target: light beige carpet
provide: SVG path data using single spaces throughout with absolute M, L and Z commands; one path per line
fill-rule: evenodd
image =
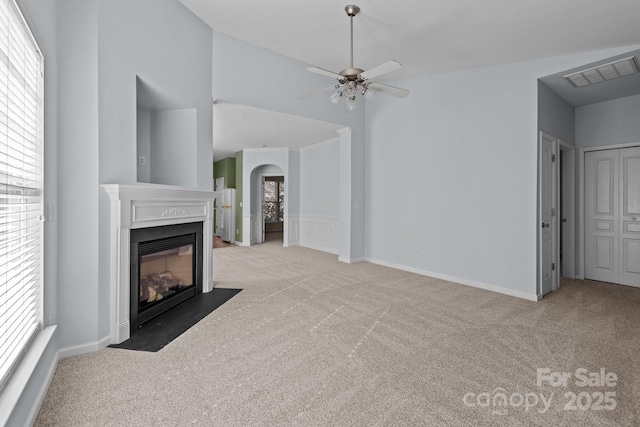
M 235 247 L 214 251 L 216 286 L 245 289 L 157 354 L 107 348 L 99 352 L 61 360 L 36 424 L 40 426 L 244 426 L 297 425 L 304 426 L 495 425 L 504 426 L 559 425 L 640 426 L 640 289 L 583 281 L 565 281 L 560 290 L 536 303 L 365 263 L 349 265 L 338 262 L 334 256 L 302 248 L 284 248 L 272 243 L 247 248 Z M 578 386 L 575 371 L 582 368 L 599 373 L 602 368 L 617 375 L 616 386 Z M 537 386 L 537 368 L 548 368 L 551 379 L 561 378 L 552 372 L 570 372 L 567 386 L 552 387 L 547 380 Z M 571 406 L 572 392 L 577 402 Z

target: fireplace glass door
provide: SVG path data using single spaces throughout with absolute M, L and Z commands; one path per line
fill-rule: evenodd
M 171 297 L 193 286 L 193 256 L 194 250 L 193 243 L 175 248 L 157 252 L 142 256 L 140 260 L 139 291 L 139 307 L 137 311 L 141 312 L 155 303 Z

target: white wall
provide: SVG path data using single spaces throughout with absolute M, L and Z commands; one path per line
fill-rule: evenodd
M 538 78 L 624 52 L 629 49 L 611 50 L 413 78 L 391 83 L 411 90 L 410 96 L 404 99 L 380 97 L 367 106 L 367 172 L 366 209 L 367 259 L 531 299 L 536 299 L 537 128 Z
M 305 215 L 319 215 L 335 217 L 339 217 L 340 166 L 340 152 L 339 139 L 337 138 L 325 142 L 301 149 L 300 154 L 300 214 Z
M 584 106 L 576 108 L 575 116 L 576 120 L 576 145 L 580 148 L 628 143 L 640 142 L 640 95 L 627 97 Z
M 150 141 L 150 178 L 152 183 L 180 186 L 193 188 L 197 187 L 197 169 L 192 166 L 197 163 L 197 109 L 180 109 L 178 110 L 160 110 L 151 112 Z
M 549 89 L 544 83 L 538 81 L 538 129 L 550 135 L 560 139 L 568 143 L 575 145 L 575 114 L 574 107 L 554 92 Z
M 151 130 L 151 111 L 149 110 L 137 109 L 137 157 L 141 156 L 145 158 L 145 165 L 138 164 L 137 169 L 137 182 L 150 183 L 151 181 Z
M 340 139 L 336 138 L 300 150 L 300 245 L 318 250 L 336 254 L 340 253 L 340 178 Z
M 98 329 L 99 298 L 98 294 L 99 232 L 98 228 L 99 208 L 99 131 L 98 32 L 97 1 L 67 0 L 58 3 L 57 15 L 58 68 L 58 94 L 57 103 L 58 125 L 58 151 L 56 159 L 45 159 L 45 166 L 52 161 L 56 161 L 58 176 L 58 233 L 61 237 L 58 242 L 58 319 L 59 345 L 64 347 L 98 341 L 100 335 Z

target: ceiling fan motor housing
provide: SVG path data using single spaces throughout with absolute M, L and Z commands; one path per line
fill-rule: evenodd
M 345 77 L 347 81 L 357 81 L 361 80 L 359 77 L 360 74 L 364 72 L 365 71 L 359 68 L 348 68 L 344 70 L 343 70 L 339 73 L 340 75 Z

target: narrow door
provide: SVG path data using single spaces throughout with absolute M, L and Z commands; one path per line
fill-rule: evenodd
M 555 174 L 554 161 L 556 140 L 541 133 L 539 148 L 539 199 L 539 214 L 540 218 L 539 231 L 539 239 L 540 243 L 539 252 L 540 263 L 539 267 L 540 285 L 540 290 L 543 296 L 553 290 L 554 280 L 554 275 L 555 243 L 554 245 L 555 222 L 553 217 L 554 213 L 555 189 Z
M 619 283 L 631 286 L 640 287 L 640 147 L 634 147 L 620 150 L 621 180 L 621 206 L 620 263 L 620 276 Z
M 619 225 L 619 150 L 604 150 L 585 153 L 585 278 L 607 282 L 618 283 L 619 277 L 618 267 L 619 259 L 619 239 L 618 235 Z

